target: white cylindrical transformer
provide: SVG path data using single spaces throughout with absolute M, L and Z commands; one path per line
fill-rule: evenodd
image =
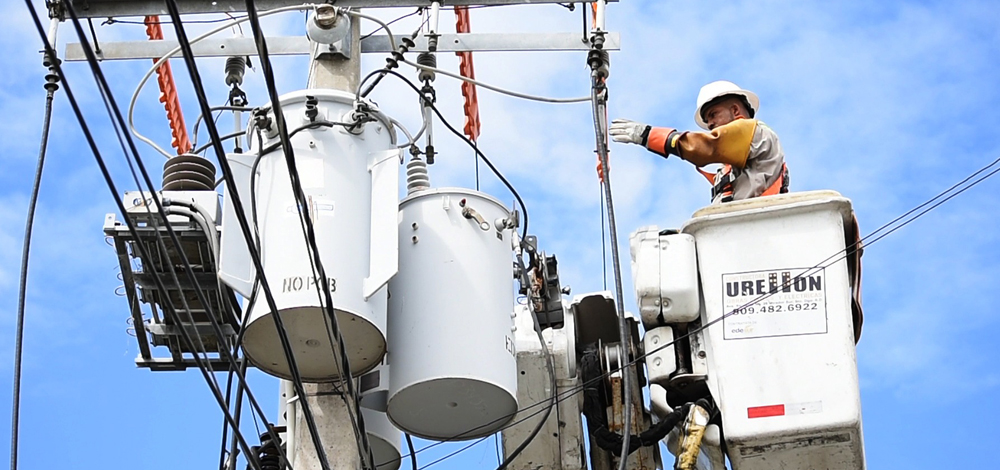
M 366 431 L 372 451 L 376 470 L 397 470 L 401 465 L 401 443 L 402 433 L 390 422 L 385 413 L 362 407 L 361 411 Z
M 370 271 L 372 251 L 380 251 L 371 245 L 373 164 L 396 165 L 398 178 L 398 160 L 385 159 L 385 152 L 395 150 L 394 136 L 386 119 L 377 112 L 369 115 L 376 120 L 362 125 L 352 133 L 342 125 L 319 125 L 315 123 L 347 121 L 352 111 L 354 94 L 330 90 L 306 90 L 283 95 L 281 105 L 291 137 L 297 169 L 307 206 L 301 209 L 312 219 L 319 255 L 322 261 L 353 376 L 368 371 L 380 363 L 385 352 L 386 288 L 382 287 L 366 298 L 363 285 Z M 263 142 L 265 152 L 257 163 L 252 187 L 256 206 L 256 222 L 250 206 L 245 208 L 249 221 L 258 227 L 260 251 L 266 276 L 303 380 L 321 382 L 341 377 L 339 347 L 334 341 L 332 322 L 324 308 L 323 281 L 316 278 L 299 214 L 300 209 L 293 194 L 288 167 L 278 139 L 265 129 L 264 134 L 273 136 Z M 291 374 L 277 329 L 263 292 L 259 292 L 246 327 L 244 347 L 248 358 L 263 371 L 287 379 Z M 258 144 L 255 138 L 250 153 L 258 152 Z M 393 199 L 390 215 L 395 218 L 396 207 Z
M 389 360 L 392 365 L 388 406 L 388 416 L 401 430 L 427 439 L 452 440 L 472 439 L 494 433 L 511 419 L 517 411 L 517 375 L 512 328 L 513 294 L 512 231 L 509 211 L 495 199 L 480 192 L 456 188 L 417 190 L 401 202 L 399 223 L 400 271 L 389 283 Z

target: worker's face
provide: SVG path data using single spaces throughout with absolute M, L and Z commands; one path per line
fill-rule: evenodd
M 742 116 L 741 108 L 738 99 L 733 98 L 714 104 L 706 109 L 704 117 L 710 130 L 712 130 L 719 126 L 725 125 Z

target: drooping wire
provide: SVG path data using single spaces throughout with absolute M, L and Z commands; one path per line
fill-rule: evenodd
M 299 208 L 298 213 L 305 237 L 314 275 L 323 290 L 324 309 L 329 320 L 328 333 L 332 333 L 339 349 L 339 369 L 348 393 L 353 398 L 353 404 L 347 408 L 358 445 L 363 468 L 374 470 L 374 459 L 360 410 L 360 400 L 354 383 L 350 376 L 351 370 L 345 344 L 334 307 L 328 279 L 320 256 L 314 227 L 311 218 L 304 212 L 308 206 L 298 173 L 293 150 L 283 114 L 268 53 L 266 39 L 262 32 L 258 17 L 254 0 L 246 0 L 249 23 L 256 43 L 262 71 L 274 114 L 274 119 L 282 145 L 293 193 Z M 324 470 L 329 470 L 329 463 L 317 435 L 314 432 L 314 444 Z M 312 414 L 304 402 L 303 406 L 304 414 Z M 298 390 L 299 395 L 306 401 L 304 391 Z M 353 12 L 354 16 L 367 17 L 361 13 Z
M 53 106 L 54 95 L 59 87 L 59 77 L 55 72 L 53 62 L 59 60 L 56 56 L 45 53 L 43 62 L 49 70 L 45 77 L 44 87 L 46 91 L 40 147 L 27 213 L 22 250 L 16 324 L 12 406 L 11 443 L 10 466 L 11 470 L 17 470 L 17 464 L 19 441 L 20 396 L 24 327 L 30 245 L 36 208 L 47 149 Z M 53 23 L 50 34 L 53 42 L 57 23 Z
M 394 19 L 385 23 L 387 27 L 406 18 L 414 16 L 421 13 L 424 8 L 419 6 L 415 11 L 401 16 Z M 374 35 L 380 31 L 386 28 L 380 25 L 380 26 L 371 32 L 360 37 L 361 42 L 362 41 Z
M 488 157 L 486 157 L 470 139 L 459 131 L 445 119 L 443 115 L 440 111 L 433 103 L 429 103 L 429 106 L 435 113 L 441 121 L 450 131 L 461 139 L 474 150 L 478 156 L 507 188 L 515 198 L 523 213 L 523 217 L 521 226 L 522 230 L 521 236 L 522 240 L 526 238 L 528 223 L 528 213 L 525 205 L 519 193 L 501 172 L 497 168 Z M 359 88 L 370 78 L 375 75 L 383 73 L 397 77 L 409 85 L 411 89 L 420 94 L 420 89 L 406 77 L 399 73 L 393 70 L 378 70 L 367 75 L 360 83 Z
M 62 82 L 68 99 L 89 146 L 101 171 L 103 177 L 120 212 L 124 216 L 127 212 L 122 202 L 118 197 L 117 189 L 89 128 L 63 71 L 57 62 L 55 68 L 56 72 Z M 37 30 L 44 44 L 46 53 L 53 57 L 55 53 L 52 44 L 48 41 L 38 15 L 30 0 L 26 0 L 25 3 L 31 15 Z M 193 358 L 221 407 L 224 401 L 209 372 L 199 355 L 195 354 Z M 140 238 L 132 221 L 126 217 L 126 226 L 134 240 Z M 193 344 L 185 328 L 181 328 L 180 330 L 183 340 L 193 349 Z M 72 9 L 71 5 L 67 5 L 78 31 L 81 29 L 79 21 Z M 164 289 L 162 281 L 158 275 L 154 275 L 153 279 L 159 289 Z M 145 246 L 141 243 L 136 246 L 144 255 L 148 255 Z M 241 440 L 241 445 L 248 449 L 245 440 Z M 85 36 L 81 35 L 81 39 L 86 43 Z M 258 465 L 254 465 L 255 470 L 260 470 Z M 225 410 L 227 415 L 229 410 Z

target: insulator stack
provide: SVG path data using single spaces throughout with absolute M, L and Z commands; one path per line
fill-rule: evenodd
M 428 52 L 423 52 L 418 55 L 416 62 L 418 64 L 426 67 L 437 68 L 437 58 L 435 54 Z M 434 81 L 436 77 L 435 72 L 431 70 L 421 69 L 418 75 L 419 81 Z
M 162 189 L 173 191 L 198 190 L 213 190 L 215 186 L 215 178 L 216 172 L 215 165 L 210 161 L 195 154 L 183 154 L 171 158 L 164 164 Z
M 421 190 L 428 189 L 430 185 L 427 163 L 423 160 L 419 158 L 413 158 L 407 165 L 407 185 L 408 195 Z
M 281 463 L 279 448 L 282 444 L 279 442 L 272 441 L 270 433 L 265 433 L 260 436 L 261 445 L 250 448 L 257 453 L 255 456 L 262 470 L 280 470 L 284 467 Z M 248 469 L 252 467 L 248 463 Z
M 246 67 L 246 58 L 241 56 L 229 57 L 226 61 L 225 68 L 226 77 L 225 81 L 227 86 L 242 85 Z

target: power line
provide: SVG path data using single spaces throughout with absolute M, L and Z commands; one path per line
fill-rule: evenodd
M 165 205 L 161 202 L 143 165 L 134 144 L 128 134 L 124 132 L 125 122 L 112 95 L 98 63 L 89 44 L 85 39 L 78 19 L 71 5 L 67 9 L 71 15 L 78 34 L 81 38 L 93 74 L 97 82 L 109 114 L 112 118 L 112 123 L 115 128 L 120 144 L 121 144 L 134 179 L 138 187 L 142 186 L 129 158 L 129 154 L 122 139 L 123 135 L 141 172 L 162 220 L 167 220 L 164 210 Z M 178 250 L 184 268 L 195 287 L 195 293 L 208 312 L 208 317 L 214 331 L 218 338 L 225 338 L 218 323 L 210 303 L 206 300 L 184 251 Z M 229 414 L 228 406 L 224 404 L 212 371 L 211 362 L 207 363 L 207 371 L 202 367 L 194 344 L 185 329 L 181 328 L 181 334 L 194 354 L 195 359 L 209 383 L 210 387 L 223 408 L 228 420 L 235 421 Z M 169 258 L 167 249 L 158 228 L 156 219 L 150 212 L 150 218 L 154 225 L 157 240 L 165 257 Z M 248 388 L 246 388 L 247 395 L 258 414 L 266 420 L 264 413 Z M 176 234 L 168 223 L 166 228 L 175 246 L 181 246 Z M 249 453 L 242 435 L 238 431 L 238 426 L 234 424 L 234 436 L 239 438 L 245 452 Z M 222 354 L 231 364 L 232 369 L 240 368 L 231 355 Z M 161 280 L 155 271 L 153 271 L 154 277 L 160 290 L 166 292 Z M 185 298 L 181 295 L 181 300 L 192 324 L 193 320 Z M 168 296 L 168 304 L 167 313 L 176 316 L 176 312 Z M 150 259 L 143 246 L 140 242 L 137 246 L 145 259 Z M 268 431 L 274 439 L 278 437 L 268 422 Z M 180 285 L 175 272 L 170 270 L 175 285 Z M 198 343 L 206 353 L 207 360 L 207 350 L 202 342 L 201 337 L 197 336 Z M 241 383 L 245 385 L 246 381 L 245 376 L 240 372 Z M 121 207 L 121 203 L 115 195 L 116 202 Z M 182 320 L 176 319 L 177 324 L 183 324 Z M 113 186 L 113 182 L 108 179 L 109 185 Z M 81 121 L 81 126 L 85 126 L 85 122 Z M 284 455 L 279 448 L 278 453 Z M 99 153 L 94 155 L 99 158 Z M 134 227 L 129 230 L 134 232 Z M 118 193 L 114 189 L 113 194 Z M 133 232 L 133 238 L 137 236 Z M 253 465 L 257 467 L 257 461 Z M 147 214 L 149 210 L 147 205 Z M 125 213 L 122 207 L 122 213 Z
M 525 205 L 520 195 L 514 187 L 485 154 L 467 137 L 452 126 L 439 110 L 433 103 L 429 103 L 429 106 L 448 129 L 462 140 L 474 150 L 478 157 L 482 159 L 497 177 L 507 188 L 515 198 L 523 213 L 521 240 L 525 239 L 527 234 L 528 220 L 528 213 Z M 395 76 L 405 82 L 419 95 L 421 94 L 420 90 L 408 78 L 393 70 L 378 70 L 367 75 L 360 83 L 358 88 L 374 75 L 383 73 Z
M 184 26 L 181 21 L 178 7 L 175 0 L 167 0 L 167 6 L 172 20 L 179 45 L 182 51 L 201 110 L 202 115 L 209 116 L 211 111 Z M 287 335 L 280 318 L 277 307 L 266 281 L 257 251 L 250 248 L 250 254 L 261 280 L 263 289 L 270 308 L 275 313 L 271 315 L 275 322 L 292 374 L 297 393 L 305 399 L 305 392 L 294 359 L 294 354 L 289 345 Z M 235 183 L 216 127 L 213 122 L 206 120 L 206 126 L 228 185 L 234 190 L 232 201 L 249 247 L 252 241 L 239 199 L 235 192 Z M 303 413 L 317 452 L 325 457 L 325 453 L 307 400 L 303 400 Z M 280 441 L 270 422 L 265 423 L 274 442 Z M 252 23 L 257 21 L 256 11 L 250 10 L 248 17 Z M 279 445 L 278 452 L 284 456 Z M 244 449 L 248 456 L 252 454 Z M 237 432 L 236 424 L 233 432 Z M 240 377 L 244 382 L 246 377 Z
M 80 125 L 89 146 L 120 212 L 125 215 L 126 211 L 117 194 L 117 190 L 101 155 L 94 138 L 89 128 L 61 67 L 56 62 L 55 69 L 57 74 L 62 82 L 74 113 Z M 26 0 L 25 2 L 35 24 L 37 30 L 43 41 L 47 55 L 54 56 L 53 46 L 47 39 L 38 15 L 30 1 Z M 209 373 L 199 356 L 195 354 L 194 359 L 221 406 L 224 401 L 213 383 Z M 132 236 L 138 240 L 138 234 L 130 220 L 126 216 L 126 225 Z M 191 345 L 190 338 L 185 329 L 181 328 L 181 333 L 186 342 Z M 163 288 L 162 281 L 157 274 L 153 277 L 159 288 Z M 74 15 L 74 21 L 79 31 L 79 22 L 74 13 L 71 9 L 70 13 Z M 136 244 L 140 251 L 145 252 L 145 247 L 141 244 Z M 241 445 L 249 449 L 244 440 L 241 439 Z M 260 466 L 254 465 L 258 470 Z
M 17 466 L 19 430 L 21 376 L 25 310 L 28 269 L 31 239 L 36 206 L 38 198 L 47 149 L 52 114 L 54 95 L 59 87 L 59 76 L 54 72 L 55 62 L 59 60 L 56 56 L 45 53 L 43 63 L 49 70 L 45 76 L 46 82 L 44 86 L 46 92 L 40 148 L 27 214 L 23 243 L 19 287 L 15 343 L 15 353 L 13 383 L 14 387 L 13 394 L 11 437 L 11 470 L 16 470 Z M 52 23 L 51 32 L 54 40 L 57 23 Z

